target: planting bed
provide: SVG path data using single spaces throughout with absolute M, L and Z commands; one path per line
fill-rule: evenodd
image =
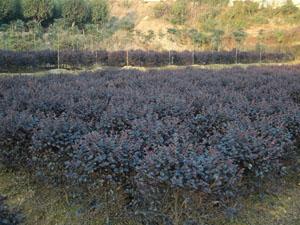
M 64 75 L 51 75 L 40 77 L 28 76 L 0 77 L 0 163 L 6 168 L 29 171 L 44 182 L 54 185 L 74 187 L 77 195 L 83 194 L 88 190 L 96 190 L 103 187 L 119 187 L 127 198 L 125 208 L 144 220 L 152 220 L 149 224 L 178 223 L 177 219 L 160 210 L 164 204 L 162 196 L 172 192 L 175 200 L 185 198 L 187 193 L 207 196 L 219 205 L 232 201 L 236 197 L 258 189 L 262 181 L 283 175 L 291 168 L 300 169 L 296 159 L 299 152 L 296 145 L 300 134 L 300 107 L 299 103 L 300 83 L 300 66 L 273 66 L 223 69 L 218 71 L 189 69 L 169 71 L 154 71 L 142 72 L 134 70 L 84 73 L 78 76 Z M 186 221 L 190 221 L 187 215 Z

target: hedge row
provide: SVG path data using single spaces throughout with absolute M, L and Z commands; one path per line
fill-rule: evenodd
M 59 61 L 60 67 L 69 67 L 76 68 L 84 66 L 91 66 L 95 64 L 106 66 L 113 66 L 120 67 L 128 65 L 133 66 L 140 66 L 151 67 L 171 65 L 186 65 L 199 64 L 203 65 L 210 64 L 234 64 L 236 61 L 236 54 L 234 51 L 228 52 L 177 52 L 173 51 L 169 52 L 160 52 L 148 51 L 148 52 L 136 50 L 137 51 L 121 51 L 114 52 L 100 51 L 91 52 L 85 51 L 62 51 L 59 55 Z M 58 68 L 58 56 L 57 52 L 48 50 L 33 52 L 13 52 L 0 50 L 0 71 L 5 71 L 27 69 Z M 256 52 L 238 52 L 238 63 L 244 63 L 271 62 L 282 62 L 294 59 L 291 55 L 280 53 L 264 53 L 261 55 Z
M 161 190 L 195 191 L 205 193 L 220 201 L 244 193 L 241 184 L 258 184 L 262 179 L 269 178 L 273 179 L 276 174 L 281 174 L 296 156 L 295 142 L 300 136 L 300 105 L 297 97 L 300 92 L 300 67 L 257 67 L 224 69 L 219 71 L 188 69 L 184 70 L 143 72 L 134 70 L 118 71 L 104 71 L 93 73 L 84 73 L 78 76 L 64 75 L 52 75 L 40 77 L 28 76 L 0 77 L 0 164 L 13 169 L 24 169 L 53 184 L 70 184 L 74 187 L 82 186 L 91 189 L 107 185 L 107 183 L 121 185 L 129 194 L 128 203 L 144 211 L 158 211 L 162 203 Z

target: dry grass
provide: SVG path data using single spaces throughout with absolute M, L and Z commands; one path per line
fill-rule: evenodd
M 160 70 L 173 70 L 189 68 L 200 69 L 211 69 L 216 70 L 230 68 L 235 67 L 239 67 L 246 68 L 250 66 L 271 66 L 296 65 L 300 65 L 300 59 L 296 59 L 296 60 L 284 63 L 263 63 L 241 64 L 217 64 L 201 65 L 179 66 L 173 65 L 158 67 L 135 67 L 131 66 L 119 67 L 114 67 L 100 66 L 94 65 L 93 67 L 89 68 L 82 68 L 77 70 L 57 69 L 48 70 L 31 72 L 18 72 L 4 73 L 0 73 L 0 76 L 10 76 L 27 75 L 42 76 L 50 74 L 61 74 L 78 75 L 83 72 L 95 72 L 101 70 L 119 70 L 134 69 L 142 71 L 146 71 L 155 69 Z
M 136 225 L 127 218 L 121 218 L 117 216 L 122 205 L 122 196 L 117 197 L 118 202 L 112 201 L 106 201 L 103 192 L 99 191 L 99 193 L 89 193 L 90 198 L 97 196 L 102 205 L 96 210 L 88 206 L 91 202 L 84 202 L 80 204 L 76 203 L 76 199 L 73 199 L 71 204 L 70 198 L 63 189 L 50 187 L 33 182 L 26 174 L 1 171 L 0 174 L 0 194 L 8 197 L 8 204 L 15 208 L 20 209 L 26 217 L 26 224 L 31 225 L 94 225 L 121 224 L 119 223 L 134 225 Z M 91 210 L 85 210 L 89 208 Z
M 295 179 L 299 180 L 297 184 L 294 180 L 287 184 L 283 184 L 282 188 L 281 193 L 274 195 L 267 195 L 261 200 L 258 196 L 254 195 L 247 199 L 243 202 L 244 208 L 239 216 L 228 223 L 228 225 L 292 225 L 300 225 L 300 181 L 299 176 Z M 224 225 L 227 225 L 225 222 Z
M 70 203 L 69 198 L 63 190 L 52 188 L 33 182 L 24 174 L 18 174 L 11 172 L 2 171 L 0 174 L 0 193 L 8 197 L 10 205 L 21 209 L 26 216 L 26 224 L 31 225 L 104 225 L 108 224 L 133 225 L 139 224 L 128 218 L 121 218 L 118 210 L 122 204 L 122 196 L 117 197 L 119 202 L 108 201 L 108 204 L 97 210 L 86 210 L 86 204 L 80 204 Z M 281 189 L 279 193 L 275 195 L 266 195 L 262 201 L 257 195 L 253 195 L 246 199 L 242 200 L 243 208 L 237 217 L 233 219 L 226 219 L 220 214 L 213 218 L 208 220 L 208 224 L 221 225 L 300 225 L 300 174 L 288 179 L 282 181 Z M 93 193 L 94 196 L 99 194 L 98 198 L 104 200 L 104 196 L 100 196 L 103 191 L 98 193 Z M 107 218 L 113 218 L 108 223 Z

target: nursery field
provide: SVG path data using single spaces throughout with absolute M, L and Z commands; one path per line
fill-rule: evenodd
M 59 204 L 63 215 L 50 218 L 43 214 L 42 218 L 47 218 L 47 224 L 94 224 L 167 225 L 260 224 L 259 219 L 255 220 L 252 215 L 257 215 L 249 206 L 249 198 L 256 198 L 255 207 L 260 207 L 262 212 L 271 205 L 275 204 L 273 213 L 264 214 L 272 224 L 299 224 L 299 203 L 290 199 L 299 199 L 300 169 L 299 151 L 300 147 L 300 66 L 250 66 L 246 68 L 235 67 L 216 70 L 189 68 L 173 70 L 105 70 L 94 72 L 84 72 L 77 75 L 64 74 L 37 76 L 0 76 L 0 164 L 3 171 L 0 175 L 0 191 L 14 190 L 12 183 L 23 187 L 21 198 L 27 195 L 36 196 L 42 189 L 51 196 L 62 196 L 63 202 L 45 199 L 36 200 L 32 204 L 37 209 L 39 204 L 53 212 Z M 43 220 L 28 210 L 28 198 L 22 212 L 11 212 L 11 217 L 17 217 L 15 224 L 25 220 L 30 224 L 38 224 Z M 262 199 L 269 201 L 269 205 L 257 203 Z M 279 196 L 280 203 L 273 203 L 275 196 Z M 0 212 L 4 207 L 0 197 Z

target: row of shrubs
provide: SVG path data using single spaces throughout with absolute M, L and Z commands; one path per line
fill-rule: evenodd
M 246 193 L 259 185 L 261 181 L 284 173 L 289 166 L 300 166 L 292 161 L 297 153 L 295 142 L 300 136 L 300 105 L 297 97 L 300 92 L 300 67 L 257 67 L 224 69 L 219 71 L 190 69 L 169 71 L 152 70 L 144 72 L 134 70 L 118 71 L 102 71 L 94 73 L 85 72 L 78 76 L 64 75 L 51 75 L 40 77 L 28 76 L 0 77 L 0 163 L 9 169 L 26 170 L 49 183 L 94 190 L 114 184 L 123 188 L 124 193 L 128 194 L 126 209 L 136 212 L 141 212 L 144 220 L 156 219 L 161 215 L 172 218 L 172 213 L 162 212 L 164 194 L 172 192 L 181 193 L 204 193 L 220 203 Z M 190 197 L 184 201 L 185 209 L 189 208 Z M 193 214 L 187 213 L 181 218 L 192 219 L 187 217 Z M 166 224 L 161 221 L 157 224 Z
M 136 66 L 153 67 L 171 65 L 187 65 L 198 64 L 202 65 L 211 64 L 232 64 L 236 63 L 236 51 L 225 52 L 177 52 L 173 51 L 167 52 L 142 51 L 138 50 L 134 51 L 117 51 L 115 52 L 99 51 L 92 52 L 88 51 L 63 51 L 59 53 L 59 58 L 57 51 L 44 50 L 46 51 L 18 52 L 6 51 L 0 50 L 0 71 L 4 71 L 28 69 L 54 68 L 58 67 L 58 58 L 59 60 L 60 67 L 69 67 L 76 68 L 86 66 L 91 66 L 97 64 L 104 66 L 109 66 L 122 67 L 127 65 L 130 66 Z M 238 52 L 238 56 L 237 59 L 239 63 L 275 62 L 282 62 L 294 59 L 292 55 L 281 53 L 263 53 L 261 54 L 257 52 Z

